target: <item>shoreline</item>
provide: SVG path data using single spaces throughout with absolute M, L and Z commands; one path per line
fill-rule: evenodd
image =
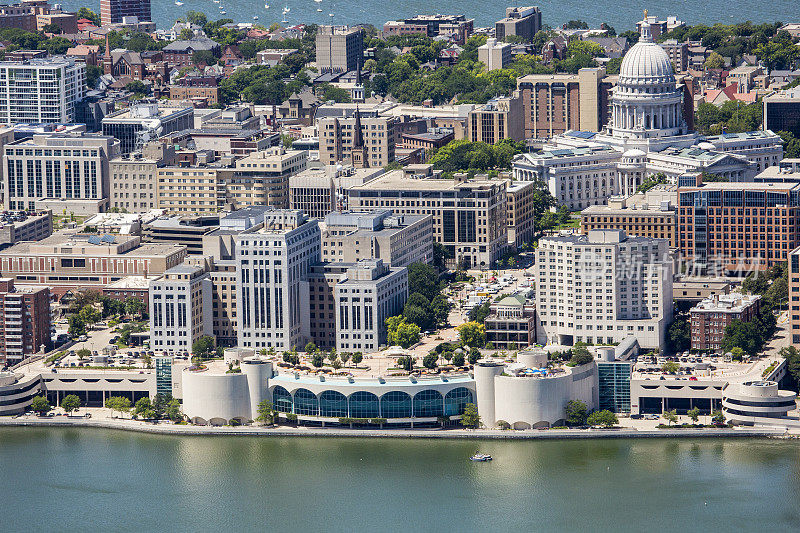
M 786 437 L 790 434 L 785 430 L 777 428 L 679 429 L 638 430 L 633 428 L 585 430 L 521 430 L 415 429 L 377 429 L 266 427 L 229 427 L 211 426 L 157 425 L 134 421 L 97 420 L 77 418 L 69 420 L 33 419 L 0 419 L 0 427 L 52 427 L 109 429 L 163 435 L 224 437 L 229 436 L 340 438 L 422 438 L 488 440 L 558 440 L 626 438 L 763 438 Z

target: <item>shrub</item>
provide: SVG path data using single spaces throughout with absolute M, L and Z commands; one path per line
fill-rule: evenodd
M 496 421 L 496 425 L 499 429 L 506 430 L 507 430 L 511 428 L 510 424 L 507 421 L 503 420 L 498 420 Z

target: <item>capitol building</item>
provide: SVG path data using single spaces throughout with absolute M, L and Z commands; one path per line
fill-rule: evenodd
M 539 153 L 527 153 L 516 156 L 512 165 L 515 179 L 524 181 L 543 180 L 559 203 L 574 211 L 606 203 L 610 196 L 630 196 L 650 175 L 663 174 L 674 184 L 681 175 L 705 172 L 719 175 L 730 181 L 752 181 L 755 175 L 768 166 L 777 165 L 784 155 L 780 137 L 769 131 L 762 131 L 706 137 L 691 131 L 685 119 L 686 113 L 693 113 L 693 104 L 677 81 L 669 57 L 662 47 L 653 40 L 646 15 L 641 24 L 641 39 L 624 55 L 616 87 L 612 89 L 609 123 L 601 132 L 570 131 L 550 139 Z

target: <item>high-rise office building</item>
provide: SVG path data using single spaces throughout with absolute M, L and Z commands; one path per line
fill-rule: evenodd
M 663 344 L 667 327 L 672 318 L 672 264 L 666 240 L 630 237 L 620 230 L 596 230 L 580 236 L 545 237 L 540 240 L 536 260 L 536 303 L 539 322 L 538 339 L 556 344 L 571 345 L 576 342 L 597 343 L 616 343 L 634 335 L 643 348 L 660 348 Z
M 323 25 L 318 28 L 316 36 L 316 57 L 317 67 L 321 73 L 332 72 L 345 72 L 356 70 L 362 62 L 363 44 L 363 32 L 361 28 L 349 28 L 345 26 L 331 26 Z
M 312 266 L 320 261 L 320 232 L 316 221 L 310 220 L 302 212 L 287 210 L 272 210 L 264 214 L 264 226 L 255 232 L 242 234 L 237 237 L 236 256 L 238 345 L 247 348 L 273 348 L 283 350 L 305 345 L 310 338 L 309 322 L 304 318 L 308 316 L 308 286 L 307 277 Z
M 123 17 L 136 17 L 140 22 L 145 21 L 151 21 L 151 4 L 150 0 L 101 0 L 101 25 L 115 24 L 123 22 Z
M 6 163 L 5 174 L 5 204 L 8 209 L 34 209 L 52 207 L 57 211 L 68 209 L 77 214 L 104 212 L 108 208 L 109 185 L 109 161 L 119 155 L 119 141 L 109 136 L 90 134 L 77 135 L 61 134 L 38 134 L 30 138 L 5 145 L 4 150 Z
M 209 275 L 202 267 L 186 264 L 181 264 L 167 270 L 161 278 L 150 282 L 150 340 L 152 348 L 160 350 L 182 350 L 190 351 L 194 342 L 202 336 L 213 334 L 212 323 L 212 283 Z
M 495 23 L 495 37 L 499 40 L 503 40 L 507 37 L 512 35 L 521 37 L 526 42 L 532 42 L 534 36 L 542 27 L 542 21 L 541 10 L 535 6 L 530 6 L 526 7 L 510 7 L 506 8 L 506 16 Z

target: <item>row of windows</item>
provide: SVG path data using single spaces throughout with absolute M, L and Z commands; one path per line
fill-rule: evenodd
M 443 395 L 438 391 L 431 389 L 422 390 L 412 397 L 407 393 L 400 391 L 390 391 L 379 397 L 372 393 L 364 391 L 356 391 L 348 397 L 339 392 L 331 390 L 324 391 L 318 396 L 307 389 L 302 388 L 295 391 L 294 396 L 281 386 L 276 386 L 273 390 L 273 405 L 277 411 L 309 416 L 367 418 L 426 418 L 442 416 L 457 416 L 462 414 L 467 403 L 474 403 L 473 392 L 464 387 L 455 388 Z

